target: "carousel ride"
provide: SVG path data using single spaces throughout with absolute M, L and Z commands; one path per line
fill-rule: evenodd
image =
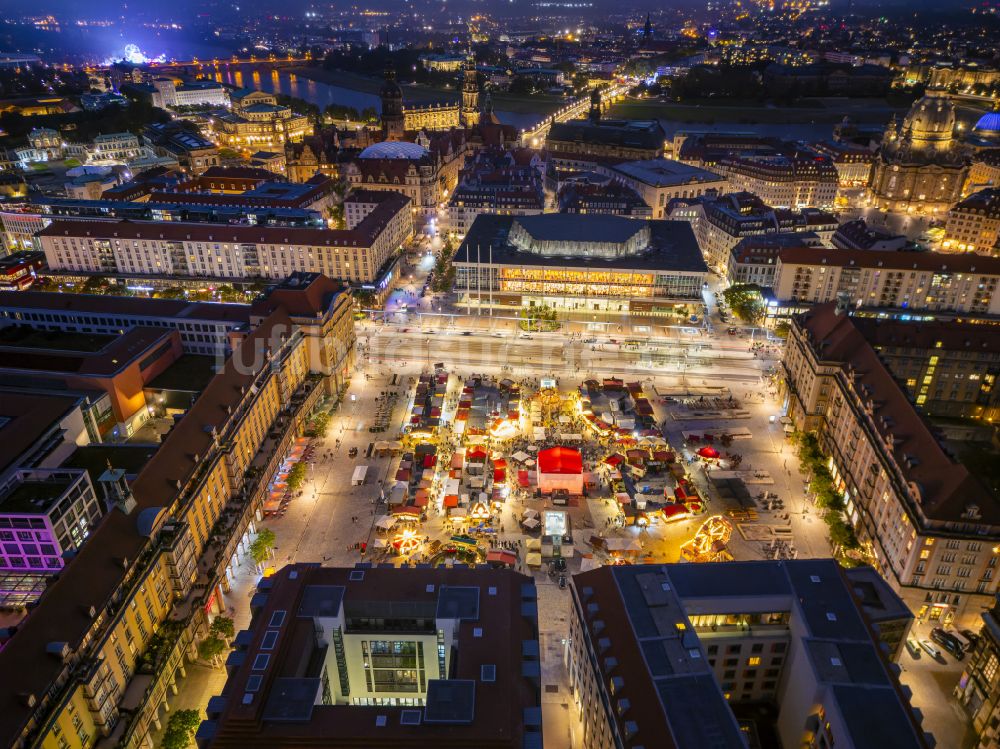
M 715 515 L 708 518 L 700 527 L 693 538 L 681 545 L 680 554 L 682 560 L 690 562 L 714 562 L 733 561 L 734 557 L 728 550 L 727 546 L 732 534 L 732 524 L 724 517 L 720 515 Z

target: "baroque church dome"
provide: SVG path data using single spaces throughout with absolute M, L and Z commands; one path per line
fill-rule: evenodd
M 932 91 L 915 103 L 905 118 L 903 125 L 903 134 L 909 136 L 911 146 L 915 149 L 926 149 L 943 150 L 949 148 L 953 141 L 956 122 L 956 114 L 954 105 L 948 97 L 935 91 Z

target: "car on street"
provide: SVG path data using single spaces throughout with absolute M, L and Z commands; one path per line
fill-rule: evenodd
M 356 447 L 351 447 L 348 454 L 350 458 L 354 458 L 357 456 L 358 452 L 358 448 Z
M 942 647 L 958 660 L 964 659 L 964 651 L 960 642 L 950 634 L 941 628 L 935 628 L 931 630 L 931 639 L 936 643 Z
M 960 632 L 970 643 L 974 647 L 978 642 L 980 638 L 980 634 L 974 631 L 967 629 L 960 630 Z
M 941 659 L 941 652 L 931 641 L 925 638 L 921 638 L 919 641 L 920 647 L 932 657 L 936 659 Z
M 919 641 L 913 637 L 907 637 L 905 644 L 906 648 L 910 654 L 915 659 L 919 659 L 921 654 L 921 647 Z

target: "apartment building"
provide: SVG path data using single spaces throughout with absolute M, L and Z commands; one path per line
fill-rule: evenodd
M 802 248 L 813 247 L 822 247 L 822 241 L 815 232 L 783 232 L 781 233 L 746 237 L 740 240 L 730 251 L 726 277 L 730 284 L 752 284 L 768 289 L 773 286 L 776 273 L 778 256 L 781 251 L 790 247 Z
M 570 182 L 561 188 L 557 196 L 558 212 L 565 213 L 613 215 L 637 218 L 652 218 L 653 211 L 638 194 L 628 186 L 611 180 L 606 184 L 590 184 L 582 180 Z
M 353 322 L 353 300 L 344 285 L 319 274 L 293 273 L 252 305 L 191 302 L 176 300 L 82 295 L 0 291 L 0 330 L 9 325 L 29 325 L 40 330 L 121 336 L 135 327 L 164 328 L 177 331 L 184 353 L 217 356 L 220 360 L 229 356 L 235 345 L 272 312 L 280 308 L 289 314 L 308 344 L 310 369 L 329 378 L 331 393 L 336 391 L 354 365 L 355 332 Z
M 412 233 L 410 201 L 399 194 L 388 197 L 353 229 L 342 230 L 296 227 L 218 225 L 202 223 L 56 220 L 37 235 L 50 269 L 89 274 L 106 274 L 136 278 L 191 277 L 231 280 L 266 278 L 284 278 L 295 272 L 314 272 L 360 284 L 374 283 Z
M 948 212 L 945 224 L 945 236 L 942 245 L 942 251 L 959 252 L 972 252 L 984 255 L 997 255 L 1000 251 L 998 240 L 1000 236 L 1000 188 L 990 188 L 976 192 L 953 205 Z
M 831 238 L 832 246 L 839 249 L 858 250 L 875 250 L 891 252 L 905 249 L 909 243 L 906 236 L 892 233 L 886 230 L 869 226 L 863 218 L 841 224 Z
M 237 636 L 237 648 L 227 660 L 228 679 L 220 697 L 214 699 L 197 737 L 201 748 L 272 747 L 292 742 L 305 747 L 348 747 L 390 745 L 413 747 L 483 747 L 487 749 L 518 749 L 542 746 L 541 672 L 535 584 L 531 578 L 511 570 L 455 568 L 418 569 L 359 566 L 354 569 L 328 568 L 313 564 L 293 564 L 262 581 L 254 598 L 250 628 Z
M 909 691 L 898 682 L 898 669 L 889 660 L 879 632 L 883 625 L 896 636 L 900 624 L 905 633 L 913 617 L 882 581 L 842 570 L 833 559 L 765 562 L 608 566 L 575 575 L 572 580 L 572 614 L 564 652 L 574 704 L 584 728 L 575 745 L 588 749 L 665 746 L 696 749 L 708 746 L 739 749 L 748 745 L 731 706 L 746 704 L 770 706 L 777 718 L 773 722 L 782 747 L 928 747 L 934 744 L 920 726 L 920 716 L 909 704 Z M 884 602 L 880 625 L 870 619 L 864 599 Z
M 874 162 L 876 157 L 874 151 L 868 148 L 848 142 L 834 141 L 825 141 L 811 144 L 811 149 L 824 156 L 829 157 L 837 173 L 839 188 L 862 188 L 867 186 L 870 180 Z
M 972 627 L 979 633 L 979 639 L 973 646 L 954 694 L 971 720 L 979 739 L 975 749 L 994 749 L 1000 742 L 1000 597 L 989 608 L 981 614 L 981 627 Z
M 828 241 L 837 227 L 837 218 L 832 214 L 813 209 L 798 211 L 773 209 L 757 196 L 747 192 L 740 192 L 720 196 L 710 195 L 691 200 L 677 199 L 668 206 L 668 217 L 687 221 L 691 224 L 707 264 L 723 276 L 727 271 L 731 251 L 743 238 L 790 232 L 813 232 L 824 242 Z
M 982 324 L 983 320 L 962 318 L 933 320 L 882 319 L 875 313 L 855 316 L 853 324 L 878 353 L 882 361 L 913 402 L 928 416 L 976 420 L 987 424 L 1000 418 L 1000 391 L 997 387 L 997 378 L 1000 373 L 1000 330 L 994 325 Z
M 920 411 L 931 396 L 922 389 L 934 383 L 934 371 L 948 356 L 946 347 L 928 357 L 925 379 L 916 383 L 917 405 L 880 357 L 879 344 L 866 338 L 864 323 L 836 304 L 824 304 L 794 318 L 782 362 L 787 412 L 799 431 L 816 431 L 837 486 L 846 498 L 846 512 L 867 558 L 919 618 L 970 627 L 982 609 L 991 605 L 996 589 L 997 546 L 1000 541 L 1000 504 L 981 479 L 939 442 L 939 438 Z
M 459 177 L 459 182 L 448 201 L 442 228 L 460 236 L 465 235 L 480 212 L 498 215 L 532 215 L 544 212 L 546 200 L 542 177 L 544 165 L 538 152 L 530 149 L 505 150 L 495 148 L 481 150 L 468 157 Z
M 933 252 L 886 252 L 878 250 L 825 250 L 790 248 L 780 252 L 773 290 L 777 300 L 819 304 L 835 300 L 844 295 L 856 306 L 995 315 L 1000 313 L 1000 300 L 995 294 L 1000 268 L 1000 259 L 969 254 L 961 255 Z
M 160 725 L 160 710 L 172 697 L 171 686 L 184 671 L 184 657 L 228 592 L 229 571 L 246 551 L 270 476 L 276 471 L 309 412 L 319 400 L 321 377 L 310 377 L 308 342 L 283 306 L 279 305 L 238 343 L 229 358 L 132 481 L 126 481 L 121 470 L 109 471 L 108 512 L 0 652 L 0 671 L 19 675 L 0 684 L 0 741 L 10 747 L 45 746 L 91 747 L 100 741 L 129 749 L 148 746 L 154 725 Z M 153 637 L 159 636 L 155 662 L 142 664 L 141 683 L 134 680 Z M 299 289 L 299 304 L 312 305 L 317 301 L 313 284 Z M 126 710 L 120 703 L 126 694 L 131 695 Z
M 809 207 L 829 210 L 834 206 L 839 186 L 839 175 L 831 159 L 815 152 L 794 150 L 790 152 L 771 155 L 728 156 L 720 160 L 715 168 L 727 180 L 731 190 L 753 193 L 770 206 L 798 209 Z

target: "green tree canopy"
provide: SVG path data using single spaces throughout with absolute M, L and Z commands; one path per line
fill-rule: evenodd
M 194 733 L 200 724 L 201 718 L 197 710 L 177 710 L 169 718 L 164 736 L 161 742 L 162 749 L 184 749 L 189 746 Z
M 754 284 L 736 284 L 726 289 L 723 293 L 724 300 L 737 318 L 749 324 L 756 325 L 763 321 L 766 310 L 761 293 L 760 287 Z
M 250 545 L 249 551 L 256 564 L 260 565 L 270 558 L 276 539 L 274 532 L 267 528 L 261 528 L 258 533 L 257 536 Z

